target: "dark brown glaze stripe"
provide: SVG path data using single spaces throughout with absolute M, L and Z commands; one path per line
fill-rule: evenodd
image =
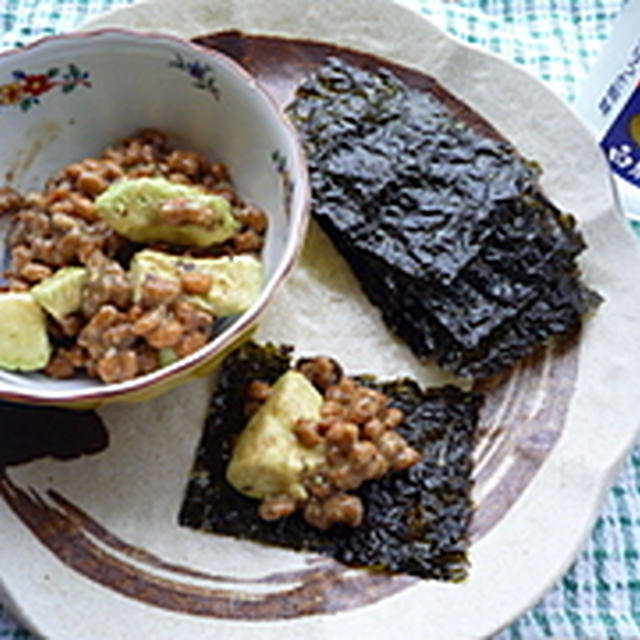
M 480 413 L 477 433 L 478 439 L 474 452 L 474 481 L 477 485 L 482 482 L 483 468 L 487 460 L 495 449 L 508 435 L 502 421 L 509 408 L 513 403 L 513 398 L 518 398 L 522 365 L 517 365 L 507 372 L 499 374 L 491 379 L 492 386 L 490 390 L 487 384 L 482 385 L 485 400 Z M 474 387 L 474 391 L 479 391 L 480 386 L 477 382 Z
M 573 393 L 577 368 L 577 352 L 575 339 L 570 346 L 556 342 L 545 349 L 527 357 L 515 368 L 511 375 L 476 383 L 474 390 L 485 394 L 486 400 L 480 415 L 480 428 L 483 433 L 495 433 L 498 429 L 500 436 L 494 439 L 499 445 L 487 451 L 476 460 L 475 481 L 479 488 L 494 475 L 496 469 L 504 460 L 506 456 L 516 451 L 518 446 L 541 429 L 559 430 L 563 427 L 569 402 Z M 495 394 L 495 386 L 512 389 L 510 393 Z M 539 402 L 539 391 L 542 386 L 546 391 L 544 398 Z
M 34 491 L 28 492 L 16 485 L 5 475 L 0 477 L 0 494 L 14 512 L 47 549 L 66 565 L 86 577 L 116 592 L 147 604 L 184 614 L 225 619 L 249 621 L 270 621 L 346 611 L 374 603 L 418 583 L 416 579 L 405 576 L 392 576 L 362 571 L 346 573 L 340 565 L 333 563 L 329 566 L 296 574 L 299 585 L 264 594 L 217 588 L 207 588 L 175 581 L 155 575 L 123 560 L 110 553 L 114 540 L 117 540 L 117 550 L 127 547 L 138 560 L 146 556 L 110 534 L 105 538 L 100 536 L 104 529 L 95 522 L 88 531 L 84 523 L 89 517 L 61 496 L 56 496 L 57 508 L 51 507 Z M 218 576 L 220 581 L 230 582 L 235 579 Z M 94 535 L 104 546 L 99 546 L 91 539 Z M 163 567 L 171 567 L 170 563 L 162 563 Z M 69 512 L 65 506 L 73 507 Z
M 488 446 L 483 449 L 475 460 L 474 479 L 476 486 L 481 486 L 492 478 L 498 466 L 513 449 L 515 444 L 522 436 L 523 430 L 530 419 L 530 402 L 540 384 L 544 384 L 543 375 L 545 364 L 552 357 L 549 349 L 527 357 L 497 383 L 505 392 L 486 417 L 482 411 L 480 417 L 480 424 L 484 434 L 498 434 L 487 439 Z M 486 394 L 486 404 L 493 405 L 494 393 L 488 393 L 494 381 L 476 383 L 475 390 Z
M 239 31 L 230 30 L 201 36 L 193 39 L 193 43 L 220 51 L 232 58 L 258 79 L 282 107 L 291 101 L 296 87 L 329 56 L 338 56 L 350 64 L 372 71 L 382 68 L 388 69 L 411 88 L 429 93 L 443 103 L 458 117 L 479 133 L 500 140 L 505 139 L 495 128 L 467 105 L 448 91 L 432 77 L 415 69 L 394 63 L 381 57 L 328 43 L 299 39 L 245 34 Z
M 309 569 L 269 574 L 258 578 L 246 579 L 203 572 L 185 566 L 167 562 L 155 555 L 127 543 L 118 538 L 56 491 L 49 491 L 48 494 L 51 499 L 77 526 L 101 541 L 102 545 L 111 549 L 140 563 L 159 569 L 201 580 L 237 584 L 290 584 L 301 579 L 309 574 Z M 316 566 L 315 571 L 330 569 L 336 576 L 340 571 L 345 572 L 347 568 L 327 558 L 314 558 Z
M 492 434 L 499 444 L 491 450 L 490 454 L 479 460 L 475 478 L 476 488 L 481 494 L 485 483 L 495 483 L 495 487 L 478 503 L 468 532 L 472 540 L 477 540 L 490 531 L 505 515 L 531 481 L 550 453 L 564 428 L 578 373 L 579 350 L 576 335 L 563 341 L 555 341 L 542 352 L 528 357 L 517 369 L 516 387 L 511 394 L 504 394 L 504 388 L 510 384 L 510 379 L 504 376 L 476 384 L 475 391 L 486 393 L 487 401 L 480 418 L 483 434 Z M 512 458 L 511 463 L 496 483 L 496 474 L 506 458 Z M 539 398 L 541 385 L 545 390 L 544 398 Z M 500 419 L 500 424 L 492 423 L 496 418 Z

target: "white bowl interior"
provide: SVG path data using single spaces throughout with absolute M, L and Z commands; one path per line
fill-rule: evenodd
M 243 317 L 251 318 L 261 310 L 294 254 L 304 217 L 307 189 L 304 177 L 303 161 L 293 132 L 269 97 L 236 64 L 223 57 L 168 36 L 108 30 L 89 34 L 52 38 L 25 49 L 0 56 L 0 89 L 19 79 L 20 74 L 51 74 L 51 86 L 24 108 L 17 102 L 0 107 L 3 142 L 0 148 L 1 182 L 22 192 L 41 189 L 47 176 L 71 162 L 99 154 L 105 147 L 145 126 L 167 132 L 171 146 L 200 152 L 209 159 L 226 163 L 236 189 L 246 201 L 257 204 L 268 213 L 269 225 L 263 256 L 266 277 L 263 295 Z M 54 399 L 73 393 L 106 388 L 105 384 L 87 379 L 57 381 L 36 373 L 23 374 L 0 371 L 0 394 L 17 390 Z M 178 369 L 201 362 L 203 357 L 226 343 L 235 323 L 228 323 L 223 332 L 201 351 L 171 366 Z M 64 78 L 74 67 L 91 84 L 76 83 L 71 91 L 63 91 Z M 109 387 L 125 390 L 140 385 L 141 378 Z M 161 373 L 155 372 L 144 377 L 146 385 Z

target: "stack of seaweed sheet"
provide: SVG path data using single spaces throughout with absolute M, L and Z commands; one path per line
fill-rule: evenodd
M 405 379 L 381 384 L 369 377 L 360 381 L 384 392 L 405 415 L 405 422 L 396 429 L 410 444 L 421 452 L 421 461 L 404 471 L 396 472 L 366 483 L 355 491 L 366 505 L 365 518 L 359 528 L 337 525 L 326 531 L 312 527 L 297 513 L 273 522 L 267 522 L 258 515 L 257 502 L 235 491 L 226 481 L 225 474 L 235 439 L 248 421 L 244 411 L 246 387 L 255 379 L 271 384 L 292 366 L 288 348 L 269 345 L 263 347 L 249 343 L 232 354 L 223 363 L 179 518 L 180 524 L 203 530 L 321 553 L 355 566 L 365 566 L 408 573 L 427 578 L 459 580 L 466 576 L 468 539 L 466 533 L 472 511 L 471 494 L 472 451 L 481 396 L 451 386 L 423 391 L 414 382 Z
M 474 129 L 431 95 L 409 89 L 387 70 L 365 71 L 335 58 L 329 58 L 297 91 L 288 113 L 301 133 L 309 157 L 314 216 L 350 264 L 370 300 L 380 308 L 386 324 L 408 343 L 417 356 L 434 358 L 439 365 L 462 376 L 484 377 L 498 372 L 553 335 L 579 328 L 583 315 L 598 303 L 600 297 L 580 283 L 576 257 L 586 247 L 571 215 L 563 214 L 545 198 L 538 185 L 539 168 L 521 158 L 509 143 Z

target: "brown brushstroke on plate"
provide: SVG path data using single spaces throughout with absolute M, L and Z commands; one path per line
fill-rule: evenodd
M 69 520 L 75 522 L 88 534 L 94 538 L 101 541 L 102 545 L 119 554 L 127 556 L 133 560 L 153 568 L 171 572 L 185 576 L 206 581 L 243 584 L 284 584 L 298 580 L 309 573 L 309 569 L 268 574 L 257 578 L 245 579 L 226 575 L 214 574 L 173 563 L 168 563 L 156 555 L 127 543 L 110 532 L 99 523 L 56 491 L 50 490 L 48 496 L 55 506 L 66 514 Z M 332 572 L 341 565 L 325 558 L 316 558 L 326 569 L 328 565 L 332 565 Z
M 572 335 L 552 342 L 548 347 L 526 357 L 513 370 L 475 384 L 473 390 L 484 394 L 486 398 L 479 420 L 480 438 L 474 455 L 474 494 L 481 496 L 476 505 L 469 530 L 471 540 L 476 541 L 491 530 L 508 511 L 529 484 L 561 435 L 566 419 L 578 372 L 578 335 Z
M 191 615 L 236 620 L 269 621 L 345 611 L 378 601 L 416 583 L 414 578 L 362 572 L 352 572 L 332 561 L 306 571 L 275 574 L 266 581 L 282 587 L 267 593 L 254 593 L 220 587 L 216 588 L 178 581 L 177 577 L 201 577 L 211 582 L 228 583 L 235 579 L 205 573 L 162 562 L 157 558 L 128 544 L 109 533 L 86 514 L 55 492 L 49 492 L 47 501 L 36 493 L 19 487 L 7 475 L 0 476 L 0 495 L 37 538 L 63 563 L 88 578 L 130 598 L 165 609 Z M 150 571 L 150 565 L 167 570 L 175 576 L 171 578 Z M 264 584 L 265 579 L 255 581 L 245 580 L 245 584 Z M 147 567 L 139 567 L 134 561 L 146 561 Z
M 309 568 L 293 571 L 277 572 L 253 579 L 214 574 L 168 562 L 113 535 L 95 519 L 55 491 L 49 491 L 45 499 L 35 491 L 17 486 L 3 470 L 6 465 L 24 462 L 43 455 L 70 457 L 99 450 L 107 444 L 106 431 L 97 426 L 95 413 L 58 414 L 54 417 L 61 428 L 53 443 L 42 444 L 43 430 L 21 435 L 0 457 L 0 495 L 15 514 L 51 553 L 70 568 L 113 591 L 153 606 L 192 615 L 237 620 L 277 620 L 345 611 L 375 603 L 420 582 L 417 578 L 364 571 L 351 571 L 336 562 L 309 557 Z M 563 430 L 578 371 L 578 346 L 576 336 L 563 342 L 555 342 L 519 363 L 512 371 L 476 384 L 475 390 L 485 392 L 488 399 L 481 413 L 475 471 L 476 495 L 480 495 L 470 530 L 470 539 L 475 542 L 498 524 L 539 470 Z M 370 55 L 324 43 L 264 36 L 247 36 L 235 31 L 214 34 L 194 39 L 200 45 L 216 48 L 233 57 L 259 79 L 282 107 L 289 102 L 298 83 L 328 55 L 337 55 L 364 69 L 387 67 L 411 87 L 431 93 L 446 104 L 470 126 L 484 134 L 501 140 L 499 132 L 429 76 Z M 0 412 L 3 433 L 19 433 L 25 426 L 25 418 L 15 404 L 11 413 Z M 39 408 L 38 418 L 26 420 L 44 425 L 55 410 Z M 273 585 L 274 591 L 253 593 L 248 588 L 251 584 Z M 85 421 L 85 431 L 73 427 Z
M 282 107 L 286 106 L 292 99 L 296 87 L 329 56 L 338 56 L 353 65 L 367 70 L 388 69 L 411 88 L 429 93 L 443 103 L 457 116 L 480 134 L 504 141 L 503 136 L 489 123 L 462 101 L 448 91 L 432 77 L 417 70 L 397 64 L 371 54 L 327 43 L 270 36 L 250 35 L 231 30 L 197 37 L 193 39 L 196 44 L 221 51 L 232 58 L 258 79 Z

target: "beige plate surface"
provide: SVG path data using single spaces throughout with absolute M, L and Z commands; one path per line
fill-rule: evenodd
M 206 409 L 211 380 L 199 380 L 138 406 L 109 406 L 100 411 L 108 432 L 89 419 L 67 440 L 78 443 L 74 453 L 95 452 L 69 460 L 45 458 L 9 467 L 0 481 L 0 593 L 26 624 L 48 638 L 72 639 L 313 638 L 347 639 L 363 631 L 373 638 L 471 638 L 489 635 L 533 604 L 571 562 L 592 524 L 605 491 L 638 432 L 635 392 L 640 381 L 640 343 L 637 339 L 640 299 L 636 278 L 640 265 L 637 247 L 614 201 L 607 171 L 598 150 L 584 128 L 558 98 L 532 78 L 507 63 L 457 43 L 408 10 L 382 0 L 346 0 L 329 3 L 306 0 L 183 0 L 145 3 L 116 12 L 91 24 L 167 31 L 190 37 L 236 28 L 246 33 L 279 35 L 325 41 L 375 54 L 429 73 L 496 126 L 526 156 L 536 158 L 544 168 L 543 186 L 554 200 L 579 216 L 589 247 L 583 258 L 585 278 L 606 300 L 577 343 L 549 349 L 492 384 L 482 419 L 483 435 L 476 450 L 477 514 L 473 524 L 472 566 L 469 580 L 457 585 L 348 572 L 326 560 L 190 531 L 177 526 L 176 517 Z M 257 337 L 296 343 L 299 353 L 330 352 L 352 373 L 369 371 L 389 378 L 408 373 L 426 383 L 441 380 L 437 371 L 421 365 L 390 335 L 360 292 L 348 269 L 319 231 L 313 227 L 300 265 L 264 318 Z

